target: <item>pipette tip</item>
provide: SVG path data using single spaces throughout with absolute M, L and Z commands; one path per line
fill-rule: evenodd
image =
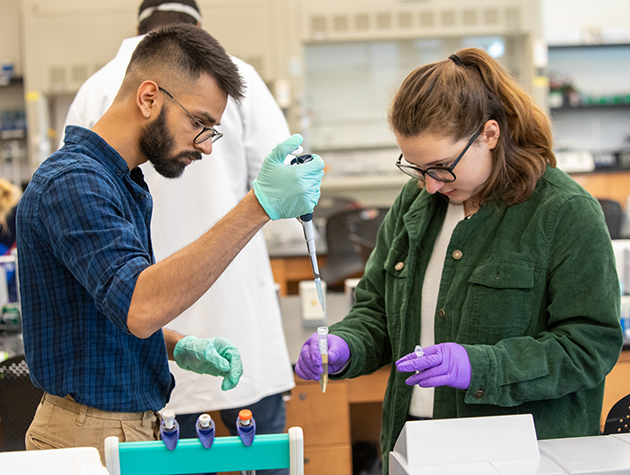
M 326 315 L 326 310 L 325 303 L 322 286 L 321 279 L 318 275 L 314 280 L 315 280 L 316 288 L 318 296 L 318 299 L 322 308 L 324 315 Z
M 320 380 L 320 385 L 322 393 L 325 393 L 326 391 L 327 386 L 328 382 L 328 376 L 323 374 Z

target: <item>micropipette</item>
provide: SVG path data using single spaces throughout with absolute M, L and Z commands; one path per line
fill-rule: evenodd
M 316 253 L 314 228 L 312 220 L 313 216 L 313 213 L 309 213 L 298 218 L 298 221 L 302 224 L 308 252 L 310 259 L 315 283 L 319 301 L 324 315 L 324 321 L 326 321 L 326 310 L 324 297 L 322 287 L 321 278 L 319 272 Z M 310 154 L 301 155 L 304 149 L 301 146 L 289 155 L 295 157 L 290 161 L 290 165 L 306 163 L 312 160 L 312 155 Z
M 322 362 L 323 372 L 320 377 L 320 386 L 323 393 L 325 393 L 328 381 L 328 346 L 327 342 L 328 328 L 329 327 L 323 326 L 317 328 L 318 337 L 318 341 L 319 351 L 322 358 Z

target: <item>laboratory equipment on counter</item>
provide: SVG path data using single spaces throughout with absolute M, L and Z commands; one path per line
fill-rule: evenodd
M 327 318 L 320 304 L 316 281 L 312 280 L 303 280 L 299 282 L 299 293 L 301 304 L 301 310 L 302 322 L 305 327 L 312 327 L 316 328 L 327 324 Z M 323 295 L 326 295 L 326 281 L 321 282 Z
M 176 447 L 178 442 L 179 436 L 179 425 L 175 419 L 175 413 L 171 410 L 165 410 L 162 414 L 162 422 L 160 426 L 160 430 L 161 438 L 168 450 L 173 451 Z
M 328 381 L 328 344 L 327 339 L 328 331 L 328 327 L 324 326 L 317 328 L 318 338 L 318 343 L 319 349 L 322 359 L 322 364 L 323 372 L 320 377 L 320 386 L 323 393 L 325 393 Z
M 424 352 L 421 346 L 420 345 L 416 345 L 414 352 L 418 358 L 419 358 L 424 356 Z
M 313 275 L 316 286 L 319 301 L 324 313 L 324 321 L 326 317 L 326 310 L 323 291 L 322 290 L 322 284 L 317 261 L 315 242 L 315 234 L 312 219 L 314 214 L 310 213 L 299 217 L 298 220 L 302 225 L 313 272 Z M 289 155 L 289 157 L 293 157 L 290 162 L 290 165 L 301 164 L 310 162 L 312 159 L 312 154 L 306 154 L 302 155 L 303 149 L 301 146 Z
M 512 475 L 516 474 L 539 475 L 569 475 L 551 458 L 542 456 L 537 439 L 532 414 L 461 418 L 406 422 L 389 456 L 389 475 L 439 474 L 443 475 L 476 474 Z M 593 474 L 589 471 L 579 471 L 580 475 Z M 628 473 L 624 472 L 603 471 L 598 473 Z M 591 442 L 593 446 L 599 445 Z
M 20 450 L 0 452 L 0 473 L 9 475 L 31 475 L 35 474 L 56 475 L 112 475 L 102 464 L 98 450 L 93 447 L 80 447 L 76 448 L 67 448 L 51 450 Z
M 196 431 L 199 439 L 204 448 L 210 448 L 214 442 L 215 434 L 215 426 L 213 421 L 210 415 L 206 414 L 201 414 L 198 418 L 196 424 Z
M 236 420 L 236 425 L 237 433 L 241 439 L 244 445 L 248 447 L 252 444 L 255 436 L 256 428 L 256 424 L 251 411 L 246 409 L 240 411 Z

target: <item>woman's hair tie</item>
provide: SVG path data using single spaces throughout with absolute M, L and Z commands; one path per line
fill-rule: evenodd
M 461 66 L 463 64 L 460 58 L 455 54 L 451 54 L 448 59 L 451 59 L 456 65 Z

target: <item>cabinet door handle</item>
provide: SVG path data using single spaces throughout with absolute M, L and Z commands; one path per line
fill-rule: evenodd
M 299 396 L 299 400 L 301 401 L 305 401 L 307 398 L 307 394 L 303 393 L 300 393 Z

